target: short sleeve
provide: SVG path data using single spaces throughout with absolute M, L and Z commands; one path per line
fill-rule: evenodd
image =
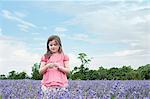
M 68 55 L 64 55 L 64 61 L 69 61 L 69 59 Z
M 41 58 L 41 61 L 39 62 L 47 62 L 47 59 L 44 54 Z

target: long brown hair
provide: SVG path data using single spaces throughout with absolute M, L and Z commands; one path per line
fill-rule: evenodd
M 59 36 L 55 35 L 52 35 L 48 38 L 47 43 L 47 52 L 45 53 L 45 57 L 48 59 L 51 57 L 52 53 L 49 48 L 49 42 L 53 40 L 55 40 L 58 45 L 59 45 L 59 49 L 58 52 L 61 53 L 63 52 L 62 47 L 61 41 Z

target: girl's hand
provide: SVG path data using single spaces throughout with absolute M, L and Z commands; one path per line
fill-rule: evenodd
M 47 66 L 49 68 L 51 68 L 55 66 L 53 63 L 48 63 Z
M 55 66 L 58 70 L 60 68 L 60 64 L 58 63 L 54 63 L 54 68 Z
M 59 67 L 61 65 L 58 63 L 54 63 L 52 64 L 56 67 Z

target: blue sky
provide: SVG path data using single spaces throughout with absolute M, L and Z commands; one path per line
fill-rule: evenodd
M 97 69 L 99 66 L 103 66 L 104 68 L 119 67 L 126 65 L 131 65 L 135 70 L 139 66 L 145 65 L 150 63 L 150 46 L 148 42 L 150 42 L 150 24 L 150 4 L 149 0 L 107 0 L 96 1 L 92 0 L 86 1 L 72 1 L 68 0 L 64 1 L 63 0 L 59 1 L 46 0 L 44 1 L 40 0 L 36 1 L 28 0 L 2 0 L 0 4 L 0 55 L 1 53 L 0 62 L 0 73 L 5 74 L 14 69 L 19 72 L 22 71 L 26 71 L 30 76 L 31 68 L 35 62 L 39 62 L 41 57 L 46 51 L 46 41 L 49 36 L 54 34 L 59 35 L 62 41 L 63 45 L 63 49 L 65 53 L 69 55 L 70 59 L 70 65 L 71 69 L 75 66 L 79 66 L 80 62 L 77 58 L 79 53 L 84 52 L 90 57 L 92 57 L 92 61 L 90 64 L 89 68 L 93 69 Z

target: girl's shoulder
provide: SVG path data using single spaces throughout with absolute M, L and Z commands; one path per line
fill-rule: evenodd
M 63 57 L 64 62 L 65 61 L 69 61 L 69 56 L 66 54 L 62 53 Z
M 48 59 L 45 54 L 41 57 L 41 62 L 47 62 L 48 60 Z

